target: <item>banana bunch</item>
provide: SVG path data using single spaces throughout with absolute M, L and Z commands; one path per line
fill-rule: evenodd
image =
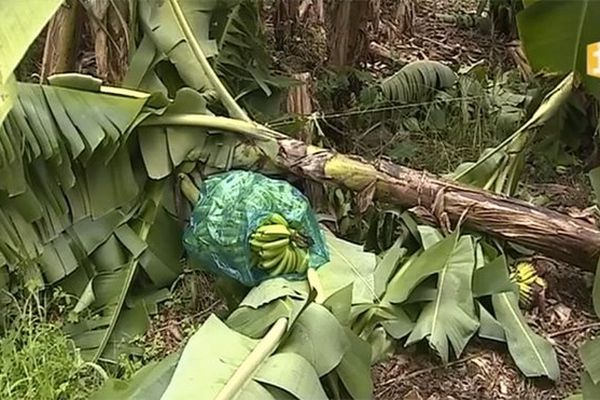
M 255 264 L 260 268 L 268 272 L 269 276 L 278 276 L 282 274 L 294 273 L 303 274 L 308 270 L 308 266 L 309 252 L 308 254 L 309 241 L 298 232 L 290 226 L 285 218 L 279 214 L 275 213 L 268 217 L 267 221 L 256 229 L 256 231 L 251 235 L 249 243 L 254 254 Z
M 539 276 L 537 271 L 531 262 L 520 262 L 514 267 L 509 276 L 511 280 L 518 285 L 519 291 L 519 298 L 522 305 L 526 308 L 531 308 L 534 302 L 538 301 L 540 296 L 545 291 L 547 284 L 543 278 Z

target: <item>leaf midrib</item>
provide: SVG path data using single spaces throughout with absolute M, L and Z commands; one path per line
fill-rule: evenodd
M 585 18 L 587 11 L 589 0 L 583 0 L 583 6 L 581 11 L 580 18 L 577 31 L 576 45 L 574 51 L 574 55 L 572 65 L 572 70 L 575 71 L 577 67 L 577 62 L 582 34 Z
M 350 260 L 343 255 L 338 249 L 333 246 L 330 246 L 330 250 L 331 249 L 350 266 L 353 271 L 369 290 L 374 299 L 378 302 L 380 302 L 381 301 L 377 295 L 373 286 L 368 283 L 367 281 L 358 270 Z

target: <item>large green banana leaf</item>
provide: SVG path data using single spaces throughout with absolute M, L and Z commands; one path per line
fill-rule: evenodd
M 506 340 L 510 353 L 521 371 L 528 377 L 545 376 L 555 381 L 559 379 L 560 371 L 556 354 L 551 344 L 546 340 L 533 332 L 522 315 L 518 305 L 518 294 L 511 292 L 504 292 L 492 295 L 492 301 L 497 320 L 501 325 L 505 332 Z
M 427 337 L 430 346 L 436 350 L 444 362 L 448 362 L 449 356 L 449 344 L 451 344 L 455 355 L 459 357 L 470 338 L 480 326 L 475 314 L 471 284 L 473 271 L 475 266 L 475 250 L 473 244 L 473 239 L 469 236 L 462 236 L 457 242 L 453 251 L 438 273 L 438 279 L 435 298 L 424 306 L 405 345 L 409 345 Z M 414 267 L 414 262 L 409 268 Z
M 194 398 L 213 399 L 258 344 L 259 340 L 249 338 L 231 330 L 213 314 L 190 339 L 181 354 L 177 364 L 173 365 L 172 360 L 165 359 L 157 366 L 152 367 L 164 376 L 172 375 L 170 379 L 160 379 L 160 385 L 154 384 L 157 375 L 145 373 L 144 379 L 134 380 L 129 384 L 108 386 L 102 392 L 95 395 L 96 400 L 119 398 L 125 400 L 140 399 L 141 390 L 146 385 L 153 385 L 153 393 L 144 392 L 147 399 L 180 400 Z M 314 369 L 308 361 L 296 353 L 279 351 L 270 355 L 250 373 L 249 380 L 238 386 L 236 392 L 241 398 L 256 399 L 276 399 L 285 398 L 306 400 L 327 399 L 325 392 Z
M 284 279 L 273 279 L 253 288 L 236 311 L 223 323 L 212 315 L 190 339 L 180 354 L 144 368 L 128 382 L 110 380 L 93 398 L 97 400 L 113 398 L 130 399 L 181 399 L 194 397 L 213 398 L 232 378 L 238 368 L 247 372 L 248 379 L 237 386 L 236 393 L 245 398 L 326 399 L 325 386 L 338 391 L 347 394 L 346 398 L 360 399 L 369 398 L 372 394 L 372 384 L 369 371 L 371 356 L 370 346 L 347 328 L 343 327 L 326 306 L 309 302 L 303 281 L 289 286 Z M 282 318 L 287 320 L 287 333 L 279 338 L 280 343 L 272 343 L 277 350 L 251 369 L 246 370 L 248 356 L 257 346 L 262 336 L 269 337 L 270 328 Z M 255 301 L 264 293 L 270 300 L 257 305 Z M 321 381 L 319 377 L 336 377 Z
M 5 1 L 0 4 L 0 12 L 3 17 L 3 22 L 0 26 L 0 122 L 1 124 L 15 100 L 15 93 L 13 72 L 25 54 L 27 50 L 46 24 L 61 5 L 62 0 L 32 0 L 15 2 Z
M 272 74 L 269 69 L 270 59 L 265 52 L 264 40 L 257 2 L 250 0 L 211 0 L 207 1 L 177 0 L 201 50 L 204 57 L 211 60 L 212 68 L 233 93 L 238 94 L 238 101 L 258 115 L 279 113 L 280 88 L 289 86 L 293 81 Z M 213 84 L 207 77 L 207 72 L 193 53 L 170 1 L 153 0 L 140 3 L 140 17 L 144 30 L 144 36 L 133 57 L 125 82 L 126 86 L 154 92 L 159 91 L 173 96 L 177 90 L 184 86 L 203 92 L 208 98 L 212 97 Z
M 68 292 L 80 298 L 75 310 L 80 322 L 66 326 L 86 359 L 116 359 L 119 352 L 128 351 L 127 342 L 136 335 L 144 332 L 148 322 L 148 312 L 157 299 L 156 290 L 170 284 L 180 272 L 182 249 L 180 241 L 181 229 L 174 215 L 173 199 L 165 189 L 173 184 L 172 180 L 150 183 L 145 175 L 138 172 L 143 165 L 130 156 L 131 141 L 138 141 L 131 129 L 139 122 L 149 95 L 138 93 L 105 94 L 98 80 L 81 76 L 58 76 L 51 79 L 52 86 L 18 84 L 18 99 L 0 130 L 0 151 L 4 156 L 0 170 L 6 178 L 0 185 L 0 254 L 3 267 L 20 273 L 34 265 L 38 266 L 48 284 L 58 283 Z M 147 282 L 143 286 L 133 284 L 141 281 Z M 135 286 L 145 290 L 130 290 Z
M 139 194 L 141 182 L 135 177 L 126 144 L 128 130 L 145 104 L 145 98 L 130 98 L 99 93 L 99 88 L 93 92 L 62 87 L 19 84 L 17 102 L 0 128 L 0 173 L 4 177 L 0 183 L 1 226 L 0 231 L 0 250 L 6 262 L 14 266 L 34 260 L 46 253 L 43 248 L 53 241 L 64 248 L 65 242 L 58 237 L 69 227 L 88 218 L 99 218 L 122 207 L 126 208 Z M 65 276 L 56 271 L 47 271 L 52 276 L 51 283 Z M 65 252 L 63 265 L 69 264 L 70 254 Z
M 517 15 L 519 34 L 529 61 L 534 69 L 562 73 L 575 72 L 590 92 L 596 96 L 600 96 L 600 78 L 588 75 L 587 61 L 588 46 L 600 41 L 600 28 L 597 22 L 600 18 L 600 3 L 593 0 L 579 0 L 575 1 L 561 0 L 540 0 L 532 3 Z
M 28 1 L 4 1 L 0 3 L 0 12 L 3 17 L 3 22 L 0 27 L 0 67 L 0 84 L 6 83 L 31 44 L 63 2 L 62 0 L 30 0 Z

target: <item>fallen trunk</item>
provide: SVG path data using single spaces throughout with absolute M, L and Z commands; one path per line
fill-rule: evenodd
M 521 245 L 544 254 L 557 260 L 563 261 L 594 272 L 600 250 L 600 230 L 592 224 L 516 199 L 444 180 L 425 172 L 418 171 L 385 161 L 370 163 L 358 157 L 341 155 L 332 151 L 307 145 L 298 140 L 278 140 L 279 148 L 278 162 L 280 166 L 300 176 L 322 182 L 329 182 L 359 192 L 359 203 L 367 204 L 372 199 L 393 203 L 405 208 L 413 208 L 414 213 L 427 222 L 439 224 L 446 215 L 451 223 L 456 224 L 462 215 L 465 228 L 480 232 Z

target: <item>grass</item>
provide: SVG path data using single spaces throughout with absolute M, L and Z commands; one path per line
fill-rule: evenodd
M 143 337 L 134 339 L 135 344 L 142 346 L 145 350 L 143 357 L 124 357 L 107 373 L 98 365 L 84 361 L 70 339 L 66 336 L 61 327 L 70 307 L 68 296 L 57 292 L 53 293 L 43 292 L 35 296 L 22 297 L 13 300 L 10 306 L 2 310 L 8 322 L 0 330 L 0 400 L 86 400 L 111 376 L 127 379 L 148 362 L 160 359 L 179 349 L 211 312 L 220 312 L 223 308 L 223 303 L 219 301 L 211 288 L 213 283 L 207 274 L 184 274 L 174 286 L 173 299 L 161 304 L 159 314 L 153 317 L 152 327 Z
M 17 307 L 4 333 L 0 338 L 0 398 L 4 400 L 72 400 L 87 399 L 92 392 L 98 388 L 104 379 L 105 373 L 99 366 L 83 361 L 71 341 L 64 333 L 56 321 L 50 322 L 35 298 L 29 298 L 22 307 Z

